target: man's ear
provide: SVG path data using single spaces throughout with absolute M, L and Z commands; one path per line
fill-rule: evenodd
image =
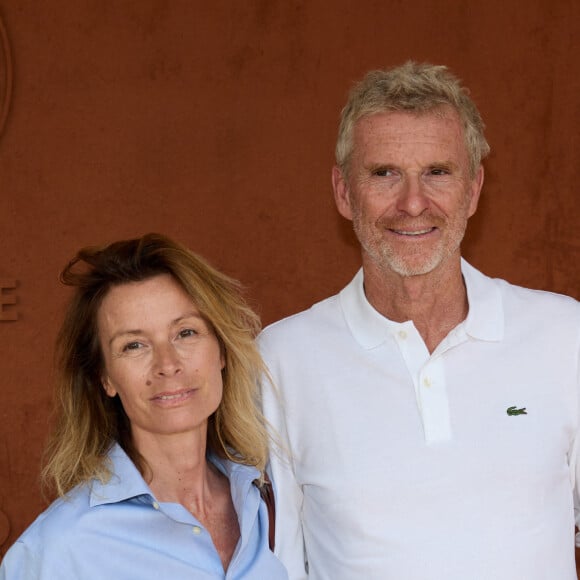
M 106 393 L 109 397 L 114 397 L 118 394 L 116 390 L 112 385 L 108 377 L 102 377 L 101 382 L 102 386 Z
M 470 187 L 471 189 L 471 196 L 469 208 L 469 212 L 468 216 L 470 217 L 474 215 L 477 209 L 484 181 L 484 169 L 482 165 L 480 165 L 474 177 L 471 181 Z
M 337 208 L 340 214 L 347 219 L 352 220 L 353 213 L 352 211 L 350 195 L 350 189 L 348 181 L 343 172 L 336 164 L 332 170 L 332 183 L 335 201 Z

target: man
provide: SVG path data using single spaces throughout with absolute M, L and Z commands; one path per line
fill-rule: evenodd
M 489 151 L 479 113 L 461 84 L 445 67 L 408 63 L 396 69 L 369 73 L 353 90 L 342 115 L 332 179 L 337 208 L 353 225 L 362 250 L 362 268 L 342 292 L 264 330 L 260 346 L 279 391 L 264 390 L 265 414 L 280 436 L 280 448 L 272 454 L 272 471 L 278 491 L 276 547 L 292 578 L 343 580 L 574 580 L 574 505 L 578 496 L 575 484 L 578 477 L 580 304 L 571 298 L 521 288 L 485 276 L 460 258 L 460 245 L 469 218 L 476 210 L 484 176 L 481 160 Z

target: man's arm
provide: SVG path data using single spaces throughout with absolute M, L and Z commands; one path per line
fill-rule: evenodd
M 569 460 L 571 468 L 571 473 L 574 497 L 574 507 L 576 527 L 576 563 L 577 575 L 580 579 L 580 489 L 580 428 L 576 434 Z M 580 354 L 579 352 L 577 368 L 577 383 L 578 404 L 577 411 L 579 415 L 578 421 L 580 425 Z
M 303 496 L 301 488 L 296 479 L 293 460 L 287 432 L 283 401 L 280 392 L 269 380 L 263 380 L 262 395 L 263 408 L 273 440 L 270 449 L 269 472 L 273 482 L 276 501 L 276 521 L 275 552 L 287 569 L 290 580 L 301 580 L 308 577 L 306 570 L 304 542 L 302 526 L 302 512 Z

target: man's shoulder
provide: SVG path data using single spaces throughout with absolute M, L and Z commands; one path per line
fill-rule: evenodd
M 514 284 L 502 279 L 494 279 L 508 304 L 511 304 L 520 308 L 529 310 L 534 309 L 529 313 L 533 313 L 541 315 L 549 312 L 555 314 L 559 313 L 563 316 L 580 316 L 580 302 L 571 296 L 545 290 L 530 288 Z
M 259 339 L 260 345 L 269 342 L 290 339 L 297 334 L 302 335 L 315 330 L 319 331 L 329 324 L 334 323 L 340 310 L 339 299 L 339 295 L 333 295 L 314 304 L 307 309 L 284 318 L 267 326 L 260 334 Z
M 486 294 L 493 286 L 499 290 L 503 303 L 508 307 L 525 310 L 531 315 L 542 315 L 547 313 L 546 309 L 555 313 L 559 312 L 565 315 L 580 316 L 580 302 L 571 296 L 545 290 L 530 288 L 515 284 L 501 278 L 489 277 L 468 264 L 464 263 L 463 272 L 468 274 L 468 278 L 477 285 L 478 289 Z

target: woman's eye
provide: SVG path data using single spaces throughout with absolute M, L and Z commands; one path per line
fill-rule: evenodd
M 184 329 L 179 332 L 179 336 L 182 338 L 186 338 L 191 337 L 197 334 L 197 333 L 195 330 L 191 329 Z
M 134 341 L 127 344 L 123 347 L 123 352 L 136 350 L 142 348 L 143 344 L 137 341 Z

